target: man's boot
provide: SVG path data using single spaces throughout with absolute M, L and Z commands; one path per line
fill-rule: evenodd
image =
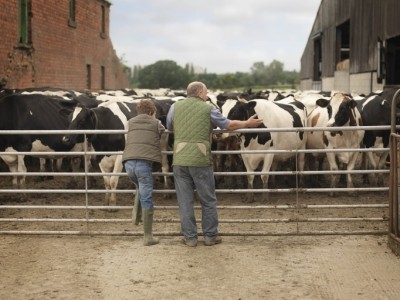
M 138 225 L 141 220 L 142 214 L 140 199 L 140 195 L 138 190 L 136 190 L 136 194 L 135 197 L 133 210 L 132 215 L 132 220 L 135 225 Z
M 158 238 L 153 237 L 152 230 L 153 218 L 153 214 L 154 210 L 155 209 L 152 208 L 148 209 L 143 209 L 142 212 L 143 216 L 144 232 L 144 245 L 147 246 L 158 244 L 159 242 Z

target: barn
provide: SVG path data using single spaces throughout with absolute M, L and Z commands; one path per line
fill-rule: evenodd
M 14 1 L 0 0 L 0 25 L 2 29 L 2 35 L 0 47 L 0 88 L 58 87 L 68 89 L 111 89 L 124 88 L 128 86 L 128 77 L 122 66 L 116 53 L 109 35 L 110 10 L 111 0 L 95 0 L 79 1 L 71 0 L 49 1 L 18 0 Z
M 388 87 L 400 87 L 400 20 L 397 15 L 400 10 L 400 2 L 396 0 L 322 0 L 301 58 L 301 90 L 313 89 L 326 91 L 333 90 L 339 90 L 349 92 L 368 93 Z

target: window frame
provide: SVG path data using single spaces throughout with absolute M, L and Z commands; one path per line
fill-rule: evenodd
M 19 33 L 18 42 L 19 46 L 25 47 L 30 45 L 31 43 L 30 21 L 30 0 L 19 0 L 18 2 L 18 6 L 19 12 L 18 10 Z
M 106 7 L 103 3 L 101 6 L 101 13 L 100 36 L 102 39 L 106 39 L 107 38 L 106 29 Z
M 74 0 L 69 0 L 69 11 L 68 26 L 75 28 L 76 28 L 76 1 Z

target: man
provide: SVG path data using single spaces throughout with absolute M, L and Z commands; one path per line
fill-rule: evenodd
M 255 114 L 246 121 L 230 120 L 223 116 L 218 109 L 207 104 L 207 87 L 201 82 L 191 82 L 187 88 L 187 98 L 173 104 L 167 116 L 167 128 L 174 132 L 173 167 L 173 171 L 181 223 L 181 229 L 184 236 L 183 243 L 188 246 L 193 247 L 197 246 L 198 237 L 194 209 L 194 191 L 197 190 L 202 208 L 202 227 L 205 245 L 210 246 L 221 243 L 222 239 L 218 235 L 218 226 L 217 203 L 211 153 L 211 134 L 214 127 L 229 130 L 244 128 L 257 127 L 262 124 L 262 120 L 257 119 Z

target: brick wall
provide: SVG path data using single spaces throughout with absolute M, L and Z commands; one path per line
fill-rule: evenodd
M 81 90 L 87 88 L 87 64 L 91 69 L 91 90 L 101 89 L 101 69 L 103 65 L 105 72 L 105 89 L 128 88 L 128 80 L 123 71 L 109 36 L 109 13 L 110 7 L 107 1 L 96 0 L 76 1 L 76 15 L 74 28 L 69 25 L 69 0 L 38 0 L 30 1 L 31 9 L 31 43 L 30 47 L 17 47 L 19 34 L 18 11 L 18 1 L 12 1 L 0 0 L 0 23 L 3 29 L 2 40 L 0 47 L 0 80 L 7 81 L 6 87 L 11 88 L 40 87 L 56 87 Z M 105 33 L 101 35 L 101 26 L 102 4 L 105 8 Z

